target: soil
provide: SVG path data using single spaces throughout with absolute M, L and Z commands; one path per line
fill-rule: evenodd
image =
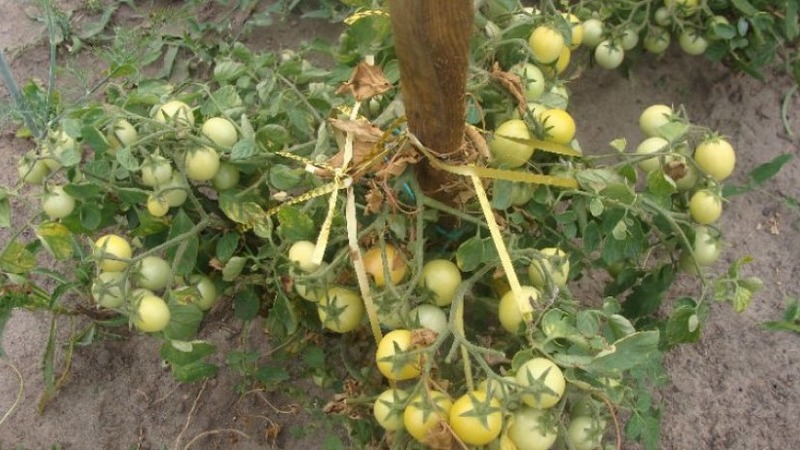
M 2 344 L 6 354 L 0 361 L 0 413 L 12 412 L 4 421 L 0 415 L 0 449 L 125 449 L 200 448 L 204 449 L 323 448 L 327 439 L 332 443 L 338 431 L 318 411 L 331 394 L 300 384 L 293 388 L 310 392 L 309 402 L 298 406 L 289 392 L 236 391 L 240 377 L 224 367 L 219 376 L 204 384 L 181 385 L 174 381 L 158 357 L 158 342 L 143 336 L 108 337 L 87 347 L 76 347 L 68 377 L 42 413 L 36 408 L 45 387 L 40 366 L 51 324 L 48 315 L 16 311 L 6 327 Z M 786 199 L 800 199 L 800 164 L 795 158 L 771 181 L 751 193 L 730 199 L 721 222 L 728 245 L 718 269 L 722 270 L 737 256 L 753 256 L 746 273 L 762 278 L 766 285 L 746 311 L 737 315 L 727 304 L 712 304 L 709 322 L 699 343 L 676 348 L 666 360 L 670 381 L 661 391 L 663 407 L 662 449 L 795 449 L 800 441 L 800 335 L 765 331 L 762 323 L 780 318 L 789 297 L 799 297 L 800 214 L 786 207 Z M 660 60 L 643 56 L 627 77 L 619 72 L 590 69 L 570 86 L 579 139 L 585 151 L 605 151 L 612 138 L 626 137 L 631 147 L 642 138 L 636 124 L 639 112 L 651 103 L 683 104 L 691 120 L 726 134 L 737 148 L 737 170 L 731 182 L 745 184 L 750 170 L 782 153 L 797 154 L 800 147 L 800 96 L 795 95 L 788 105 L 789 124 L 796 135 L 791 138 L 781 121 L 781 104 L 792 83 L 787 77 L 770 74 L 764 83 L 674 52 Z M 17 80 L 46 79 L 47 53 L 44 26 L 25 15 L 26 1 L 0 0 L 0 48 L 4 48 Z M 250 348 L 270 349 L 269 340 L 254 322 L 246 331 L 223 310 L 218 320 L 210 321 L 202 335 L 224 350 L 240 348 L 245 338 Z M 268 48 L 289 47 L 316 36 L 335 40 L 336 29 L 325 23 L 297 19 L 268 28 L 259 38 L 259 44 Z M 0 158 L 8 162 L 0 170 L 0 185 L 16 182 L 12 161 L 30 147 L 7 128 L 0 138 Z M 68 333 L 70 322 L 62 318 L 57 329 Z M 77 8 L 82 2 L 66 1 L 64 8 Z M 692 289 L 688 279 L 678 289 Z M 14 367 L 21 373 L 22 388 Z M 271 436 L 281 426 L 277 439 Z

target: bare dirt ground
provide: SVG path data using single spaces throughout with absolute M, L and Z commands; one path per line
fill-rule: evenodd
M 147 337 L 135 336 L 119 340 L 109 339 L 75 351 L 69 379 L 41 414 L 36 406 L 44 387 L 40 364 L 50 325 L 45 315 L 17 311 L 7 325 L 3 345 L 6 361 L 20 369 L 25 383 L 21 400 L 0 428 L 0 449 L 131 449 L 228 448 L 232 449 L 281 448 L 326 448 L 325 439 L 336 432 L 318 411 L 326 399 L 324 394 L 310 396 L 307 404 L 293 405 L 294 398 L 286 393 L 266 392 L 235 393 L 238 377 L 227 370 L 206 384 L 182 385 L 176 383 L 158 358 L 158 343 Z M 729 246 L 723 258 L 728 263 L 737 255 L 751 255 L 755 258 L 746 271 L 763 279 L 766 286 L 746 312 L 736 315 L 727 305 L 712 305 L 709 324 L 699 345 L 679 347 L 669 355 L 667 363 L 672 382 L 661 391 L 664 403 L 662 449 L 787 449 L 800 447 L 800 335 L 762 331 L 761 323 L 780 318 L 788 296 L 799 296 L 800 215 L 785 207 L 784 198 L 800 198 L 800 162 L 792 160 L 775 179 L 757 191 L 731 200 L 721 221 Z M 662 61 L 642 57 L 629 80 L 618 73 L 591 69 L 570 86 L 579 139 L 586 151 L 601 150 L 614 138 L 625 136 L 632 146 L 642 139 L 636 123 L 640 111 L 651 103 L 683 104 L 692 120 L 721 131 L 738 149 L 738 168 L 732 182 L 746 183 L 748 171 L 782 153 L 798 154 L 800 140 L 785 133 L 780 117 L 781 102 L 792 82 L 774 74 L 763 83 L 673 52 Z M 17 80 L 46 76 L 46 51 L 43 26 L 24 15 L 25 1 L 0 0 L 0 47 L 7 50 Z M 237 348 L 246 335 L 250 346 L 268 349 L 270 345 L 255 322 L 248 334 L 222 310 L 219 320 L 209 321 L 202 336 L 225 349 Z M 261 39 L 271 48 L 290 46 L 325 29 L 324 24 L 298 21 L 267 30 Z M 0 137 L 1 183 L 11 183 L 16 175 L 12 162 L 30 146 L 7 131 Z M 0 415 L 12 407 L 21 385 L 8 364 L 0 364 Z M 796 95 L 788 109 L 792 128 L 800 134 L 800 101 Z M 275 441 L 270 436 L 276 424 L 284 428 Z M 295 389 L 310 390 L 303 384 Z

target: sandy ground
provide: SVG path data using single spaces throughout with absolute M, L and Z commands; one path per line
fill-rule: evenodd
M 0 427 L 0 450 L 15 448 L 109 449 L 216 448 L 255 449 L 273 444 L 277 448 L 323 448 L 324 438 L 332 433 L 331 425 L 314 412 L 319 404 L 292 405 L 292 397 L 272 392 L 234 393 L 238 378 L 227 370 L 206 385 L 178 385 L 159 361 L 156 341 L 139 335 L 122 340 L 109 339 L 75 351 L 70 378 L 41 415 L 36 410 L 44 386 L 39 368 L 50 324 L 47 316 L 17 311 L 7 326 L 3 344 L 7 361 L 21 370 L 25 383 L 22 398 L 12 415 Z M 700 344 L 676 348 L 666 360 L 672 382 L 661 392 L 664 399 L 662 449 L 788 449 L 800 446 L 800 335 L 762 331 L 761 323 L 780 318 L 788 296 L 799 296 L 800 216 L 785 207 L 784 198 L 800 198 L 800 162 L 792 160 L 777 177 L 756 192 L 730 200 L 722 219 L 729 247 L 723 258 L 728 263 L 737 255 L 751 255 L 756 260 L 748 266 L 748 273 L 763 278 L 766 286 L 746 312 L 737 315 L 726 305 L 712 305 L 710 321 Z M 604 149 L 610 140 L 625 136 L 633 146 L 642 138 L 635 123 L 641 110 L 651 103 L 683 104 L 693 121 L 713 127 L 729 137 L 738 150 L 738 167 L 732 182 L 745 182 L 748 171 L 782 153 L 798 154 L 799 140 L 788 137 L 780 121 L 781 100 L 791 85 L 788 79 L 771 75 L 765 84 L 675 53 L 660 61 L 644 57 L 628 80 L 619 73 L 592 69 L 572 85 L 572 102 L 582 145 L 588 151 Z M 12 58 L 12 67 L 18 80 L 45 76 L 46 51 L 42 45 L 43 27 L 28 19 L 19 0 L 0 0 L 0 45 Z M 326 29 L 320 24 L 296 22 L 266 32 L 262 39 L 269 47 L 286 46 Z M 204 329 L 203 336 L 225 349 L 237 348 L 246 333 L 224 313 Z M 10 367 L 0 364 L 0 414 L 11 407 L 20 386 Z M 0 136 L 0 158 L 7 162 L 29 147 L 7 133 Z M 800 133 L 800 97 L 796 96 L 788 108 L 794 133 Z M 249 344 L 266 349 L 270 347 L 254 323 Z M 15 176 L 13 166 L 6 163 L 0 171 L 0 183 L 10 183 Z M 276 442 L 267 437 L 274 423 L 284 427 Z

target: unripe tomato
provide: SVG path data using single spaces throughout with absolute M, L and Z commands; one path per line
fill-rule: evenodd
M 403 413 L 403 420 L 406 431 L 419 442 L 425 443 L 430 433 L 436 430 L 440 423 L 446 423 L 452 406 L 452 402 L 447 395 L 437 391 L 429 391 L 417 395 L 410 400 Z
M 420 355 L 411 356 L 403 354 L 411 349 L 412 341 L 412 335 L 411 331 L 404 329 L 396 329 L 386 334 L 379 343 L 376 352 L 376 363 L 379 370 L 387 379 L 398 381 L 407 380 L 420 376 L 422 360 Z
M 531 101 L 537 100 L 544 93 L 545 87 L 545 82 L 544 75 L 541 70 L 535 65 L 527 62 L 517 64 L 510 69 L 510 72 L 520 77 L 526 100 Z
M 705 52 L 708 47 L 708 42 L 697 30 L 688 27 L 683 30 L 679 36 L 679 45 L 684 52 L 690 55 L 696 56 L 701 55 Z
M 534 146 L 530 143 L 531 135 L 529 129 L 521 119 L 511 119 L 498 126 L 494 134 L 494 138 L 490 143 L 490 150 L 492 155 L 496 162 L 508 168 L 514 168 L 519 167 L 527 163 L 534 151 Z
M 672 21 L 672 16 L 670 12 L 667 7 L 661 6 L 656 9 L 654 13 L 654 20 L 656 24 L 662 27 L 666 27 L 670 25 Z
M 102 272 L 97 275 L 92 284 L 91 291 L 92 296 L 98 305 L 107 308 L 119 308 L 124 304 L 127 294 L 130 290 L 130 284 L 127 280 L 124 273 L 120 272 Z
M 407 272 L 407 263 L 404 255 L 391 244 L 387 244 L 384 248 L 387 261 L 389 265 L 388 271 L 392 284 L 399 284 L 404 278 Z M 372 276 L 376 286 L 380 287 L 386 285 L 383 260 L 381 248 L 375 247 L 365 253 L 363 259 L 366 272 Z
M 514 376 L 502 376 L 502 381 L 498 381 L 490 378 L 484 379 L 478 384 L 477 389 L 484 392 L 498 400 L 502 404 L 506 404 L 516 390 L 516 380 Z
M 534 30 L 529 39 L 529 43 L 533 57 L 539 62 L 543 64 L 549 64 L 557 60 L 561 54 L 562 50 L 565 45 L 564 38 L 558 30 L 548 25 L 541 25 Z
M 170 161 L 160 155 L 156 154 L 147 156 L 141 168 L 142 183 L 146 185 L 146 186 L 155 187 L 165 184 L 172 178 L 173 172 Z
M 722 247 L 720 242 L 717 238 L 713 236 L 709 227 L 703 225 L 694 227 L 695 235 L 693 249 L 694 257 L 698 265 L 703 266 L 710 266 L 716 263 L 721 253 Z
M 478 390 L 467 393 L 460 397 L 452 404 L 449 414 L 449 424 L 457 437 L 466 444 L 480 446 L 485 445 L 497 438 L 502 430 L 503 422 L 503 416 L 499 401 L 493 397 L 487 398 L 487 392 Z
M 391 388 L 382 392 L 376 399 L 373 408 L 373 413 L 379 425 L 388 431 L 398 431 L 404 428 L 403 418 L 404 406 L 409 394 L 404 390 L 395 388 Z
M 213 117 L 206 120 L 201 127 L 201 132 L 213 142 L 217 145 L 225 149 L 231 148 L 238 140 L 238 133 L 234 125 L 228 119 L 221 117 Z
M 620 43 L 621 47 L 626 51 L 631 50 L 635 48 L 639 41 L 639 33 L 634 29 L 629 27 L 624 29 L 621 36 Z
M 49 189 L 51 190 L 43 195 L 41 205 L 42 209 L 49 218 L 54 220 L 63 218 L 68 216 L 74 211 L 76 203 L 74 198 L 64 191 L 62 186 L 56 186 Z
M 171 268 L 168 262 L 162 258 L 157 256 L 146 256 L 136 264 L 135 271 L 135 280 L 140 287 L 154 291 L 164 289 L 172 277 Z
M 518 305 L 517 298 L 514 294 L 514 290 L 509 290 L 502 296 L 498 306 L 498 317 L 500 322 L 504 329 L 513 334 L 518 334 L 524 331 L 523 327 L 524 323 L 523 318 Z M 535 287 L 529 286 L 521 286 L 522 301 L 535 305 L 539 302 L 539 291 Z
M 662 54 L 669 46 L 671 38 L 669 32 L 663 28 L 654 26 L 649 28 L 643 41 L 643 47 L 649 52 L 656 54 Z
M 671 107 L 663 104 L 656 104 L 648 107 L 642 112 L 639 118 L 639 126 L 641 130 L 646 136 L 651 137 L 660 136 L 659 129 L 662 126 L 670 122 L 670 119 L 674 113 Z
M 140 330 L 147 333 L 161 331 L 166 328 L 169 323 L 171 316 L 169 308 L 163 299 L 154 295 L 144 295 L 138 302 L 133 319 L 134 325 Z
M 441 308 L 428 304 L 423 304 L 413 308 L 409 313 L 412 327 L 427 328 L 439 334 L 443 333 L 447 330 L 448 324 L 448 318 Z
M 515 446 L 517 450 L 546 450 L 550 449 L 558 437 L 558 431 L 555 426 L 544 428 L 544 423 L 553 423 L 553 420 L 548 420 L 544 417 L 547 413 L 541 410 L 523 406 L 517 410 L 512 414 L 507 432 L 507 436 Z
M 185 126 L 194 124 L 194 115 L 192 109 L 184 102 L 176 100 L 172 100 L 159 107 L 155 114 L 155 120 L 161 123 L 174 123 L 177 125 L 183 125 Z
M 721 181 L 730 176 L 735 167 L 736 157 L 734 149 L 729 142 L 721 138 L 713 138 L 706 141 L 698 145 L 695 151 L 694 158 L 699 168 L 717 181 Z
M 716 194 L 709 190 L 701 190 L 694 193 L 690 200 L 689 206 L 690 214 L 695 221 L 701 224 L 707 225 L 716 222 L 720 216 L 722 211 L 722 204 L 720 199 Z
M 570 423 L 567 429 L 566 440 L 574 450 L 594 450 L 601 447 L 603 434 L 605 427 L 605 423 L 586 416 L 575 416 L 570 419 Z
M 450 305 L 453 301 L 456 291 L 462 280 L 461 273 L 456 264 L 448 260 L 440 259 L 436 259 L 428 262 L 423 266 L 422 273 L 419 282 L 420 286 L 426 287 L 433 292 L 433 297 L 436 305 L 440 307 Z
M 208 276 L 200 274 L 194 274 L 189 277 L 188 282 L 196 288 L 200 295 L 200 296 L 195 303 L 201 310 L 206 311 L 210 309 L 216 302 L 218 295 L 216 287 L 213 281 Z
M 61 159 L 64 152 L 68 150 L 76 150 L 78 145 L 76 141 L 62 130 L 57 131 L 49 134 L 48 139 L 41 147 L 41 159 L 51 171 L 56 171 L 62 167 Z
M 673 10 L 683 17 L 688 16 L 692 14 L 697 10 L 698 4 L 698 0 L 664 0 L 664 4 L 669 10 Z
M 678 191 L 687 191 L 692 189 L 696 184 L 698 177 L 697 171 L 694 166 L 688 163 L 685 156 L 677 154 L 672 154 L 667 157 L 667 160 L 663 171 L 675 182 Z
M 534 391 L 530 393 L 524 393 L 521 398 L 526 405 L 539 409 L 547 409 L 556 405 L 563 395 L 566 386 L 565 379 L 561 370 L 555 363 L 545 358 L 537 357 L 526 362 L 517 370 L 516 379 L 517 383 L 522 386 L 530 388 Z
M 188 191 L 189 187 L 185 184 L 179 172 L 173 172 L 173 175 L 169 182 L 160 187 L 158 195 L 159 195 L 165 198 L 170 207 L 177 207 L 182 205 L 186 200 L 188 196 Z
M 539 251 L 544 260 L 540 262 L 538 259 L 533 259 L 528 269 L 528 274 L 532 284 L 540 289 L 545 287 L 549 278 L 557 287 L 564 287 L 568 279 L 570 267 L 567 255 L 563 250 L 553 247 L 544 248 Z
M 610 40 L 604 40 L 597 45 L 594 52 L 595 60 L 599 66 L 609 70 L 617 68 L 621 64 L 624 59 L 624 50 L 620 44 Z
M 604 25 L 602 21 L 594 18 L 591 18 L 583 22 L 582 26 L 583 28 L 583 36 L 582 45 L 588 48 L 593 49 L 602 41 L 604 33 Z
M 345 333 L 354 330 L 360 326 L 364 313 L 364 306 L 361 297 L 357 293 L 342 287 L 333 287 L 328 290 L 327 294 L 321 297 L 318 304 L 318 312 L 320 320 L 324 327 L 332 331 L 339 333 Z
M 161 217 L 165 216 L 168 212 L 170 207 L 166 197 L 155 194 L 151 194 L 148 198 L 146 205 L 149 214 L 155 217 Z
M 194 181 L 207 181 L 212 179 L 216 174 L 220 166 L 220 156 L 215 150 L 209 147 L 203 146 L 186 152 L 184 161 L 187 178 Z
M 301 271 L 309 273 L 315 271 L 320 265 L 312 262 L 312 257 L 315 247 L 315 243 L 308 241 L 298 241 L 293 243 L 289 249 L 288 256 L 289 260 L 297 266 Z
M 223 191 L 231 189 L 238 185 L 240 178 L 240 173 L 237 167 L 231 163 L 223 162 L 212 180 L 212 184 L 217 191 Z
M 540 119 L 547 133 L 546 139 L 553 142 L 565 145 L 569 144 L 575 136 L 576 126 L 573 118 L 569 113 L 561 109 L 547 109 L 540 114 Z
M 657 152 L 666 152 L 669 148 L 669 142 L 665 139 L 657 136 L 647 138 L 638 145 L 636 149 L 636 154 L 641 155 Z M 661 168 L 661 158 L 657 156 L 648 159 L 640 160 L 638 165 L 643 172 L 648 173 Z
M 102 271 L 113 272 L 119 272 L 125 269 L 129 263 L 126 260 L 131 258 L 133 252 L 131 247 L 126 239 L 113 234 L 103 236 L 96 241 L 94 245 L 94 253 L 98 266 Z
M 113 132 L 115 137 L 119 140 L 120 143 L 126 146 L 129 146 L 138 140 L 138 133 L 135 127 L 131 123 L 124 119 L 118 119 L 114 124 Z
M 30 152 L 17 161 L 17 168 L 18 174 L 21 180 L 26 183 L 39 185 L 42 184 L 47 175 L 49 174 L 50 170 L 46 163 L 42 160 L 37 159 L 35 153 Z

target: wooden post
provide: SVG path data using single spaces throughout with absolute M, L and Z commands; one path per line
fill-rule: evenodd
M 465 91 L 468 68 L 469 39 L 473 25 L 473 0 L 390 0 L 389 4 L 396 49 L 399 61 L 403 98 L 409 128 L 423 144 L 444 157 L 457 151 L 463 142 L 465 118 Z M 450 176 L 424 163 L 418 166 L 420 183 L 425 191 L 438 198 L 451 203 L 454 199 L 440 191 Z

